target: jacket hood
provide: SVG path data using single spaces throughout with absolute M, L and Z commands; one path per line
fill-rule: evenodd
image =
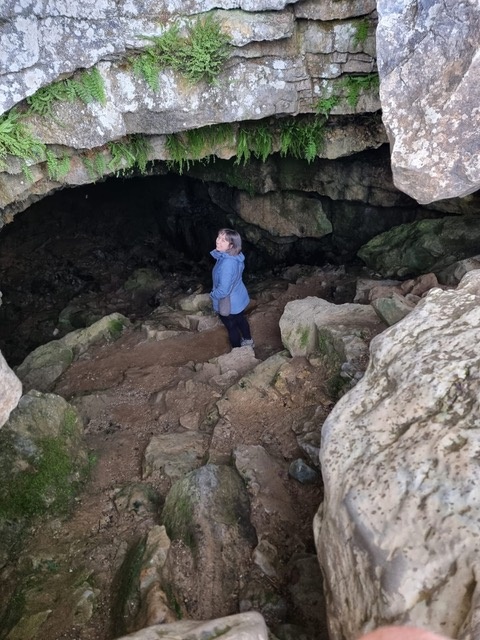
M 219 251 L 215 249 L 210 252 L 211 256 L 217 260 L 227 258 L 236 260 L 240 262 L 244 262 L 245 258 L 242 252 L 235 256 L 233 256 L 225 252 L 223 252 Z

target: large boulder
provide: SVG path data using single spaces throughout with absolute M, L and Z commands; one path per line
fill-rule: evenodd
M 401 277 L 431 272 L 440 272 L 457 261 L 477 255 L 480 250 L 480 218 L 473 216 L 458 217 L 448 216 L 440 219 L 428 219 L 397 226 L 373 238 L 358 251 L 358 256 L 365 262 L 367 266 L 384 277 Z
M 478 3 L 433 0 L 428 2 L 377 0 L 379 19 L 377 34 L 377 50 L 383 118 L 391 144 L 391 155 L 394 181 L 398 188 L 423 203 L 470 194 L 480 188 L 480 164 L 478 160 L 478 150 L 480 143 L 480 129 L 478 125 L 480 50 L 478 35 L 480 28 L 480 9 Z
M 467 273 L 456 290 L 432 289 L 407 317 L 372 340 L 370 363 L 363 379 L 339 401 L 323 425 L 320 457 L 325 486 L 325 499 L 315 519 L 316 546 L 325 579 L 330 636 L 332 640 L 349 640 L 380 625 L 402 623 L 425 627 L 452 637 L 466 639 L 479 637 L 474 625 L 479 615 L 479 593 L 476 576 L 479 572 L 480 508 L 478 452 L 480 448 L 480 353 L 476 346 L 480 340 L 480 270 Z

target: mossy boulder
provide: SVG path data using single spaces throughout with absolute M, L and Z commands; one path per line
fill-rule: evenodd
M 37 515 L 62 513 L 67 511 L 75 491 L 88 467 L 88 457 L 83 441 L 83 423 L 76 410 L 60 396 L 31 391 L 20 399 L 19 403 L 0 432 L 0 530 L 6 522 L 15 521 L 23 522 Z
M 367 266 L 386 278 L 411 276 L 431 272 L 437 273 L 457 261 L 476 255 L 480 252 L 480 218 L 473 216 L 456 217 L 451 216 L 440 219 L 429 219 L 397 226 L 375 237 L 362 247 L 357 254 Z
M 101 340 L 112 341 L 119 338 L 125 328 L 131 324 L 128 318 L 118 313 L 114 313 L 102 318 L 88 327 L 70 332 L 62 338 L 42 345 L 29 354 L 16 370 L 16 374 L 22 382 L 25 390 L 35 389 L 44 392 L 52 391 L 55 382 L 70 365 L 77 356 L 82 354 L 93 344 Z

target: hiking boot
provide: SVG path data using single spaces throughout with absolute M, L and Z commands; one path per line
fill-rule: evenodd
M 241 341 L 241 345 L 242 347 L 247 346 L 254 348 L 255 345 L 253 339 L 242 339 Z

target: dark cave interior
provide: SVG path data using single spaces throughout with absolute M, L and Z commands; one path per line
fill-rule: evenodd
M 149 313 L 159 302 L 155 295 L 125 294 L 124 284 L 136 269 L 151 269 L 161 274 L 170 283 L 163 291 L 163 297 L 200 287 L 209 291 L 212 261 L 209 255 L 219 228 L 241 225 L 242 221 L 232 212 L 227 213 L 213 203 L 208 193 L 208 185 L 200 180 L 172 174 L 138 178 L 111 178 L 97 184 L 61 190 L 37 202 L 21 213 L 0 232 L 0 288 L 2 295 L 0 310 L 0 349 L 11 366 L 17 366 L 30 351 L 58 335 L 58 318 L 62 310 L 73 303 L 80 307 L 96 309 L 96 317 L 117 311 L 134 320 Z M 246 278 L 258 278 L 288 264 L 324 262 L 326 257 L 317 240 L 304 239 L 296 252 L 293 242 L 281 245 L 278 260 L 259 246 L 243 241 L 246 260 Z M 76 329 L 89 323 L 88 313 L 78 313 Z

